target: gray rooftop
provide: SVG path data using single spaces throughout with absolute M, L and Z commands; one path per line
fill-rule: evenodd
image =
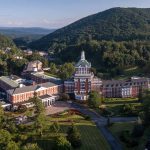
M 14 88 L 18 87 L 18 83 L 14 81 L 8 76 L 1 76 L 0 79 L 1 81 L 5 82 L 5 83 L 13 88 Z
M 46 88 L 58 85 L 60 84 L 55 84 L 50 82 L 46 82 L 46 83 L 39 84 L 30 86 L 26 86 L 21 88 L 11 89 L 13 90 L 7 90 L 7 93 L 12 94 L 10 95 L 16 94 L 28 92 L 33 91 L 39 90 L 37 89 L 42 88 Z

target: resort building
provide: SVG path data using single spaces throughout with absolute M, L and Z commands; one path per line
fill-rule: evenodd
M 68 80 L 64 82 L 64 88 L 65 92 L 71 94 L 72 92 L 75 96 L 75 99 L 80 100 L 87 100 L 89 92 L 93 90 L 96 90 L 100 92 L 100 88 L 102 84 L 102 81 L 99 79 L 94 77 L 93 71 L 92 73 L 91 70 L 91 63 L 90 63 L 85 59 L 85 55 L 84 51 L 82 51 L 81 56 L 81 58 L 75 66 L 75 72 L 71 79 Z
M 47 101 L 55 99 L 55 100 L 58 99 L 59 95 L 59 94 L 63 92 L 63 84 L 55 84 L 50 82 L 46 82 L 46 83 L 29 86 L 27 86 L 20 88 L 16 88 L 5 91 L 7 92 L 7 100 L 12 104 L 17 104 L 27 102 L 30 98 L 34 97 L 35 92 L 36 93 L 38 97 L 43 96 L 40 98 L 44 97 L 44 100 L 46 95 L 47 99 Z M 49 96 L 49 100 L 48 98 L 47 96 Z
M 85 59 L 85 55 L 84 50 L 81 54 L 81 58 L 77 64 L 75 66 L 75 72 L 73 75 L 71 79 L 65 81 L 64 84 L 64 91 L 69 94 L 73 94 L 72 93 L 75 95 L 75 99 L 80 100 L 86 100 L 90 91 L 97 91 L 104 97 L 112 98 L 113 97 L 119 98 L 134 97 L 138 97 L 139 93 L 140 92 L 145 89 L 149 89 L 150 87 L 150 80 L 149 78 L 141 77 L 132 77 L 131 79 L 127 80 L 102 80 L 96 77 L 94 77 L 94 75 L 91 71 L 91 63 L 90 63 Z

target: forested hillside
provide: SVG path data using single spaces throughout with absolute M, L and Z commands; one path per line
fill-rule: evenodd
M 99 41 L 103 40 L 110 41 L 112 40 L 117 41 L 121 41 L 142 40 L 150 40 L 150 9 L 132 8 L 113 8 L 90 16 L 89 16 L 78 21 L 61 29 L 57 30 L 51 34 L 48 35 L 30 44 L 31 48 L 39 48 L 47 50 L 57 50 L 57 51 L 69 46 L 70 45 L 78 45 L 86 41 L 91 40 L 95 40 Z
M 79 60 L 81 50 L 85 50 L 87 59 L 92 62 L 93 67 L 94 67 L 101 72 L 105 72 L 111 74 L 111 75 L 122 74 L 125 69 L 131 68 L 136 66 L 143 69 L 149 64 L 150 60 L 150 9 L 134 8 L 113 8 L 90 16 L 89 16 L 78 21 L 54 32 L 36 41 L 31 43 L 30 46 L 32 48 L 44 49 L 50 52 L 54 52 L 54 55 L 62 62 L 70 61 L 70 62 Z
M 34 41 L 35 40 L 37 40 L 46 35 L 53 32 L 54 31 L 56 30 L 54 29 L 48 29 L 36 27 L 24 28 L 26 27 L 0 27 L 0 34 L 10 37 L 12 40 L 13 38 L 13 40 L 17 46 L 21 47 L 23 46 L 27 46 L 27 44 Z
M 8 47 L 12 48 L 16 46 L 15 45 L 11 39 L 5 36 L 1 35 L 0 36 L 0 49 L 4 49 Z

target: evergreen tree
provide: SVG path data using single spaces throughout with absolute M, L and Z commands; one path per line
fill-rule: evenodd
M 68 129 L 67 134 L 67 138 L 68 140 L 74 148 L 78 148 L 81 147 L 82 144 L 80 132 L 78 130 L 76 126 L 73 125 Z

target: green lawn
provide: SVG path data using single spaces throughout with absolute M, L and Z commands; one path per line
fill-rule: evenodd
M 58 76 L 45 71 L 44 74 L 52 77 L 58 78 Z
M 138 102 L 138 98 L 105 98 L 104 101 L 106 103 L 125 103 L 128 102 L 126 103 L 133 102 Z
M 120 76 L 116 76 L 115 79 L 126 79 L 133 76 L 138 76 L 142 75 L 141 72 L 142 72 L 140 68 L 136 67 L 131 67 L 133 68 L 129 68 L 124 70 L 124 74 Z
M 127 122 L 129 123 L 117 123 L 113 124 L 110 128 L 109 126 L 109 129 L 116 138 L 118 138 L 118 140 L 120 140 L 119 138 L 121 131 L 126 130 L 130 130 L 128 131 L 132 132 L 133 127 L 135 123 L 131 122 Z M 150 136 L 150 128 L 147 128 L 144 133 L 144 135 L 140 138 L 138 138 L 139 145 L 136 147 L 132 148 L 128 148 L 125 143 L 124 143 L 120 141 L 122 144 L 125 150 L 144 150 L 145 146 L 146 143 Z
M 67 117 L 62 116 L 58 117 L 48 117 L 47 122 L 48 125 L 49 123 L 49 127 L 52 123 L 52 122 L 56 121 L 59 123 L 60 127 L 59 135 L 60 134 L 61 134 L 65 136 L 67 131 L 68 127 L 71 126 L 72 122 L 76 125 L 79 130 L 81 134 L 82 143 L 82 147 L 79 149 L 76 150 L 110 150 L 109 144 L 107 142 L 101 133 L 97 128 L 95 124 L 91 121 L 85 120 L 82 116 L 78 115 L 72 115 L 70 116 L 65 116 Z M 53 139 L 56 135 L 57 134 L 50 132 L 52 131 L 47 130 L 45 133 L 45 138 L 44 136 L 42 140 L 36 140 L 38 143 L 43 149 L 44 150 L 50 150 L 53 146 Z
M 122 116 L 137 116 L 141 108 L 141 103 L 131 103 L 132 107 L 133 105 L 135 109 L 132 114 L 128 114 L 128 113 L 122 110 L 123 108 L 124 103 L 120 104 L 115 103 L 113 104 L 105 104 L 104 106 L 106 111 L 101 111 L 104 109 L 97 109 L 97 112 L 104 116 L 108 115 L 107 114 L 108 111 L 109 113 L 109 115 L 115 116 L 119 116 L 117 117 Z

